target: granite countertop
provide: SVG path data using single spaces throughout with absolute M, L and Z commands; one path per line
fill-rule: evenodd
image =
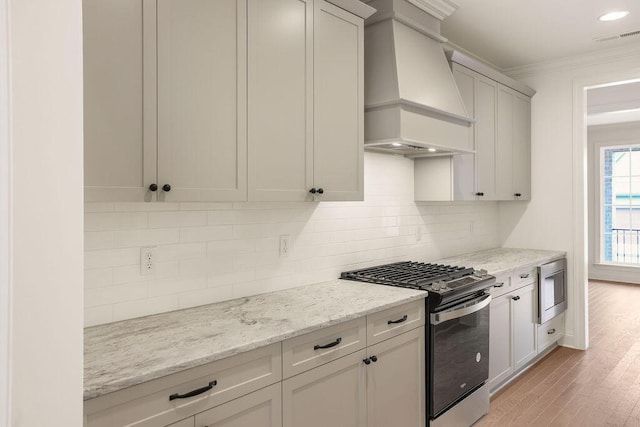
M 316 284 L 140 318 L 86 328 L 84 334 L 84 401 L 93 398 L 161 377 L 352 319 L 428 296 L 426 292 L 343 280 Z
M 566 256 L 566 252 L 560 251 L 508 248 L 496 248 L 482 251 L 464 254 L 435 261 L 439 263 L 484 269 L 491 275 L 507 274 L 518 268 L 531 267 L 549 262 Z

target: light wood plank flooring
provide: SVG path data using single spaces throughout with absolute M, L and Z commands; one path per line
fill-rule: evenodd
M 640 426 L 640 285 L 634 285 L 593 281 L 589 284 L 590 346 L 586 352 L 559 347 L 492 399 L 489 413 L 474 425 L 480 427 L 499 426 Z

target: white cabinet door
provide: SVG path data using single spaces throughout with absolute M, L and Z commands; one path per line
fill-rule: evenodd
M 498 96 L 497 86 L 496 82 L 478 74 L 476 82 L 476 115 L 477 123 L 475 124 L 476 148 L 476 190 L 481 200 L 495 200 L 497 180 L 496 172 L 500 165 L 499 161 L 496 160 L 496 120 Z
M 425 385 L 425 336 L 424 326 L 417 328 L 372 346 L 368 348 L 368 359 L 373 360 L 367 367 L 367 391 L 368 427 L 386 427 L 391 426 L 414 427 L 425 427 L 426 408 Z
M 145 88 L 155 86 L 155 2 L 139 0 L 83 0 L 84 120 L 84 172 L 86 201 L 136 201 L 151 200 L 154 193 L 147 191 L 147 186 L 155 180 L 155 134 L 148 129 L 155 129 L 155 108 L 146 109 Z
M 315 0 L 314 11 L 314 180 L 314 187 L 323 189 L 323 193 L 317 200 L 363 200 L 363 120 L 364 110 L 363 99 L 363 32 L 364 24 L 362 19 L 323 0 Z
M 282 426 L 282 409 L 281 386 L 280 382 L 206 411 L 195 416 L 195 427 L 277 427 Z
M 496 143 L 496 195 L 498 200 L 508 200 L 513 199 L 513 166 L 512 162 L 513 156 L 513 119 L 514 97 L 512 91 L 503 85 L 499 85 L 498 90 L 498 123 Z
M 513 100 L 513 148 L 512 152 L 513 156 L 513 197 L 517 200 L 531 200 L 531 99 L 525 95 L 515 92 Z
M 514 368 L 511 342 L 512 338 L 511 305 L 511 295 L 503 295 L 492 300 L 490 307 L 490 352 L 489 377 L 490 389 L 493 390 L 512 374 Z
M 249 182 L 249 200 L 286 200 L 299 201 L 310 197 L 309 190 L 313 184 L 313 2 L 304 0 L 250 0 L 248 5 L 249 57 L 249 111 L 248 124 L 249 156 L 248 160 Z
M 514 366 L 516 370 L 523 366 L 537 354 L 537 330 L 535 320 L 536 307 L 535 288 L 533 283 L 517 290 L 512 295 L 512 300 L 513 322 L 513 344 Z
M 361 350 L 349 355 L 285 380 L 282 384 L 283 408 L 283 427 L 366 427 L 366 366 L 363 361 L 366 356 L 366 350 Z
M 157 80 L 158 148 L 158 171 L 159 199 L 170 201 L 222 201 L 246 200 L 246 79 L 246 0 L 157 0 Z M 167 184 L 171 186 L 170 192 L 161 190 Z

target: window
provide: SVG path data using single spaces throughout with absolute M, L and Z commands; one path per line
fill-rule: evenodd
M 640 264 L 640 145 L 625 145 L 623 146 L 609 146 L 600 148 L 600 238 L 600 260 L 604 263 L 627 264 Z

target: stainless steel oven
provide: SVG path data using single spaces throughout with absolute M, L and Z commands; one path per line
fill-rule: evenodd
M 429 399 L 429 410 L 432 426 L 469 426 L 488 411 L 489 401 L 489 391 L 486 384 L 489 374 L 489 325 L 491 296 L 488 292 L 482 291 L 471 297 L 440 307 L 430 315 L 430 344 L 429 348 L 431 361 L 430 368 L 431 387 Z
M 565 258 L 542 265 L 538 267 L 538 316 L 537 320 L 539 324 L 544 323 L 556 316 L 565 311 L 567 307 L 567 291 L 566 268 L 566 260 Z

